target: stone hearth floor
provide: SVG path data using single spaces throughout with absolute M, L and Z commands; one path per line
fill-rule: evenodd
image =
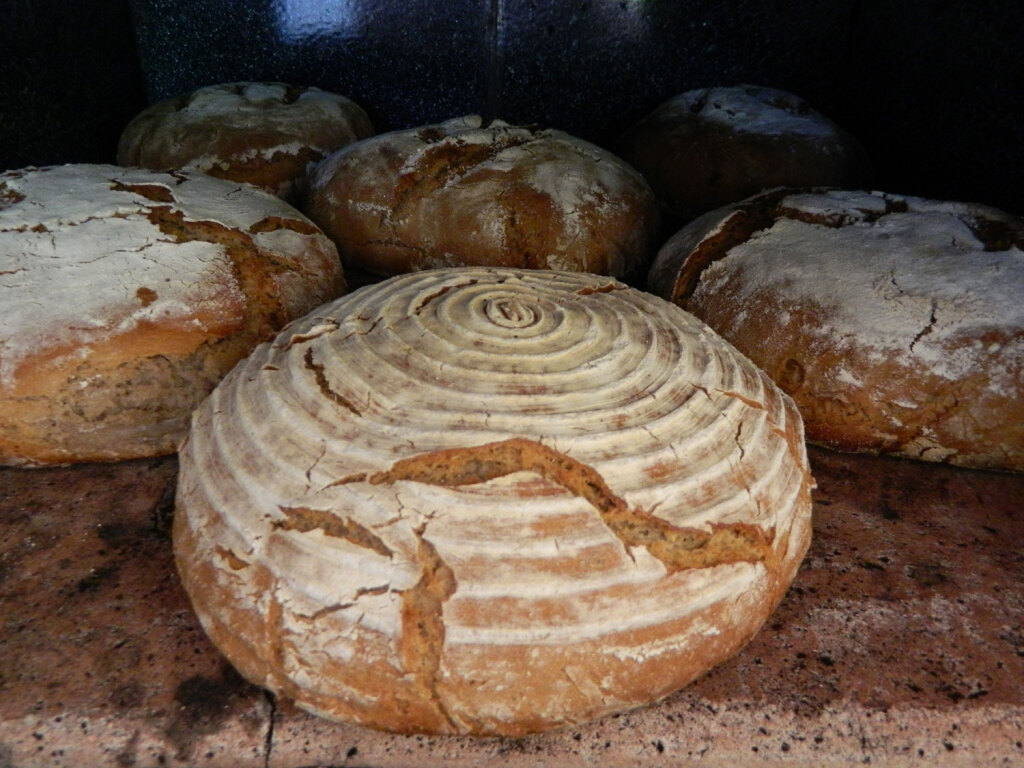
M 713 766 L 837 765 L 940 766 L 1024 765 L 1024 475 L 979 472 L 886 458 L 848 456 L 811 449 L 816 479 L 814 541 L 794 584 L 770 621 L 739 655 L 659 704 L 575 728 L 516 740 L 395 736 L 319 720 L 241 680 L 206 639 L 176 578 L 169 537 L 176 469 L 175 458 L 38 470 L 0 469 L 0 767 L 223 766 L 232 768 L 534 766 Z

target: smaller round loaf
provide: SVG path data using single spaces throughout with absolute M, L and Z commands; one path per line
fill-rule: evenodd
M 645 175 L 669 215 L 684 222 L 710 210 L 776 186 L 814 186 L 861 187 L 868 182 L 869 164 L 865 150 L 854 137 L 811 107 L 805 100 L 782 90 L 751 85 L 694 89 L 668 99 L 625 133 L 620 151 L 623 157 Z
M 871 192 L 828 190 L 773 190 L 707 214 L 680 230 L 661 250 L 650 273 L 649 289 L 698 315 L 767 372 L 795 400 L 803 416 L 809 441 L 842 450 L 886 453 L 977 468 L 1024 470 L 1024 221 L 990 207 Z
M 559 131 L 512 126 L 497 120 L 484 127 L 480 118 L 472 115 L 440 124 L 382 134 L 339 150 L 312 171 L 304 211 L 335 241 L 345 267 L 384 277 L 427 268 L 466 266 L 506 266 L 597 273 L 629 280 L 644 275 L 656 244 L 657 207 L 652 191 L 641 176 L 620 159 L 591 144 Z
M 173 452 L 186 431 L 191 411 L 236 362 L 293 318 L 344 292 L 343 273 L 333 244 L 306 218 L 276 197 L 253 187 L 198 174 L 164 173 L 106 165 L 69 165 L 5 172 L 0 179 L 0 464 L 33 465 L 136 458 Z
M 372 124 L 362 108 L 346 97 L 311 87 L 300 87 L 274 82 L 236 82 L 208 86 L 179 97 L 162 101 L 142 110 L 123 130 L 116 155 L 119 164 L 156 170 L 191 169 L 234 181 L 250 182 L 284 199 L 293 200 L 301 190 L 308 168 L 336 149 L 373 134 Z
M 671 693 L 738 651 L 757 632 L 789 586 L 809 544 L 812 488 L 799 413 L 767 377 L 694 317 L 668 303 L 606 277 L 542 270 L 463 268 L 420 271 L 364 287 L 297 320 L 231 372 L 196 412 L 181 458 L 173 536 L 179 572 L 205 630 L 244 677 L 322 716 L 393 731 L 521 736 L 645 704 Z

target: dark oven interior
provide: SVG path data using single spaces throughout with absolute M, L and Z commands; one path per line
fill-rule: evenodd
M 289 0 L 167 2 L 163 0 L 83 0 L 72 5 L 54 0 L 4 0 L 4 56 L 0 68 L 0 165 L 6 168 L 57 163 L 111 161 L 120 129 L 145 104 L 215 82 L 268 79 L 315 85 L 347 95 L 365 107 L 379 131 L 412 126 L 472 113 L 559 128 L 604 145 L 667 97 L 695 87 L 751 83 L 791 90 L 853 133 L 867 146 L 876 169 L 875 186 L 887 191 L 987 203 L 1019 213 L 1024 207 L 1019 179 L 1024 171 L 1024 58 L 1020 54 L 1021 6 L 1011 0 L 975 4 L 930 0 L 894 4 L 880 0 L 839 0 L 794 4 L 750 0 L 680 3 L 663 0 L 459 0 L 455 2 L 364 0 L 324 3 Z

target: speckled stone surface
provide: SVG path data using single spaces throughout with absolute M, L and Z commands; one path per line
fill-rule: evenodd
M 424 0 L 396 3 L 389 0 L 351 0 L 330 4 L 293 0 L 254 0 L 243 4 L 214 0 L 133 0 L 140 57 L 151 101 L 177 95 L 213 81 L 273 78 L 337 90 L 361 103 L 381 130 L 415 126 L 473 112 L 514 122 L 556 127 L 602 145 L 612 144 L 622 130 L 667 97 L 694 87 L 752 81 L 794 90 L 826 110 L 837 107 L 833 82 L 842 75 L 852 8 L 848 0 L 829 0 L 791 12 L 753 0 L 681 2 L 658 0 L 557 0 L 452 0 L 441 5 Z
M 149 99 L 165 98 L 216 81 L 261 78 L 283 79 L 335 90 L 362 103 L 380 131 L 420 125 L 470 112 L 556 127 L 609 148 L 619 134 L 665 99 L 693 88 L 750 82 L 792 91 L 860 138 L 876 161 L 875 185 L 890 191 L 988 203 L 1024 214 L 1024 195 L 1017 180 L 1024 174 L 1024 58 L 1019 55 L 1019 29 L 1024 20 L 1024 6 L 1016 0 L 994 0 L 985 4 L 833 0 L 789 5 L 745 0 L 458 0 L 440 4 L 422 0 L 348 0 L 330 4 L 301 0 L 130 0 Z
M 845 456 L 812 448 L 812 465 L 820 488 L 815 492 L 815 538 L 802 569 L 778 611 L 746 650 L 689 687 L 655 705 L 573 729 L 518 740 L 402 737 L 318 720 L 240 680 L 202 635 L 174 573 L 168 533 L 176 466 L 174 458 L 43 470 L 0 469 L 0 766 L 230 766 L 237 768 L 496 766 L 676 766 L 873 765 L 1024 766 L 1024 475 L 984 473 L 892 459 Z

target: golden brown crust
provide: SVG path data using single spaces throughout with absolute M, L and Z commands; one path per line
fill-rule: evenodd
M 1019 298 L 1024 288 L 1024 222 L 987 207 L 862 192 L 774 190 L 708 214 L 668 241 L 655 261 L 648 287 L 701 317 L 770 375 L 800 408 L 809 441 L 840 450 L 892 454 L 979 468 L 1024 470 L 1024 325 Z
M 344 279 L 333 245 L 296 211 L 265 193 L 218 180 L 102 166 L 67 166 L 5 174 L 2 184 L 27 196 L 22 207 L 4 210 L 0 230 L 4 251 L 0 290 L 9 310 L 0 325 L 0 463 L 27 465 L 136 458 L 173 452 L 185 433 L 191 411 L 242 357 L 296 316 L 344 291 Z M 74 202 L 62 201 L 60 194 L 74 195 Z
M 868 183 L 869 165 L 865 150 L 855 138 L 810 107 L 802 98 L 776 89 L 746 85 L 729 88 L 707 88 L 688 91 L 664 102 L 630 129 L 622 138 L 622 156 L 645 175 L 664 207 L 677 219 L 686 222 L 701 214 L 773 187 L 831 186 L 858 187 Z
M 221 178 L 253 184 L 291 201 L 299 197 L 308 169 L 332 151 L 373 134 L 371 122 L 361 107 L 347 98 L 315 88 L 291 86 L 283 83 L 235 82 L 204 87 L 180 97 L 164 100 L 143 110 L 124 128 L 118 144 L 118 164 L 164 171 L 181 168 L 197 170 Z
M 333 239 L 347 268 L 387 276 L 427 268 L 465 266 L 498 266 L 590 272 L 632 280 L 645 273 L 657 228 L 657 207 L 650 189 L 639 174 L 613 155 L 562 132 L 511 126 L 498 121 L 482 127 L 479 118 L 468 117 L 438 125 L 383 134 L 339 150 L 313 172 L 303 209 Z

